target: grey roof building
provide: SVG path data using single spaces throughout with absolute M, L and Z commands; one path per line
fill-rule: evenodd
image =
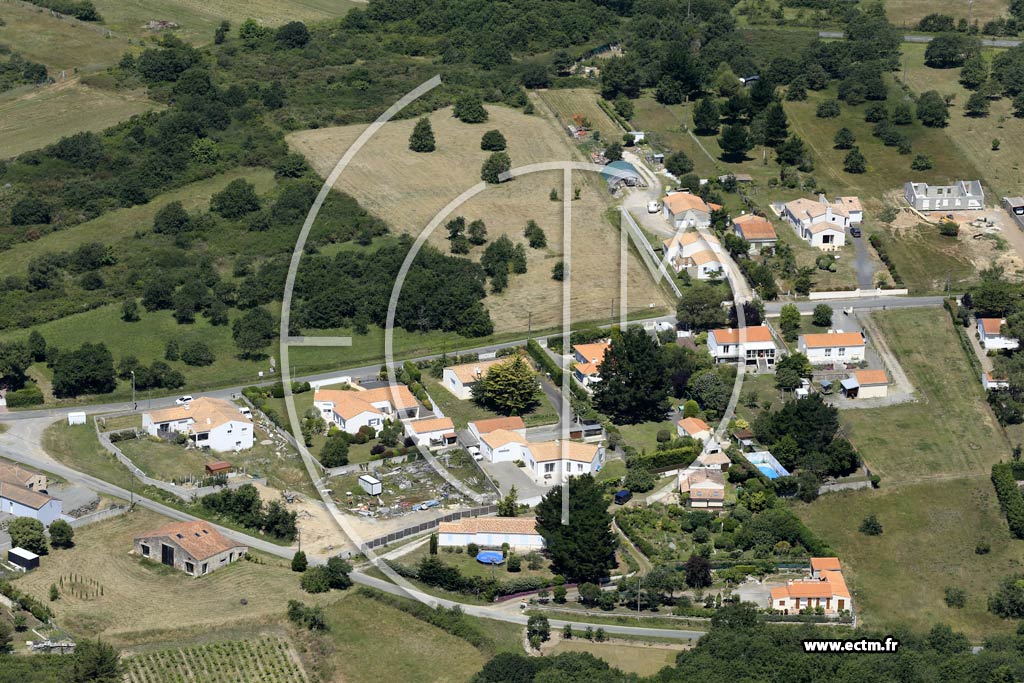
M 947 186 L 933 186 L 926 183 L 906 182 L 904 190 L 904 195 L 909 204 L 919 211 L 981 210 L 985 208 L 984 192 L 980 180 L 966 181 L 961 180 Z

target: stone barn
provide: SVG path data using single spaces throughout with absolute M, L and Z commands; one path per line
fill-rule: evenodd
M 202 576 L 234 562 L 246 554 L 248 548 L 228 539 L 205 521 L 171 523 L 144 534 L 134 539 L 134 552 L 142 557 L 176 568 L 193 577 Z

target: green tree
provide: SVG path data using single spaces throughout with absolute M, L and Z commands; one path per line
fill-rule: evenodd
M 922 124 L 929 127 L 946 127 L 949 117 L 949 110 L 944 98 L 937 91 L 931 90 L 923 93 L 919 98 L 917 104 L 917 117 Z
M 506 137 L 498 130 L 488 130 L 482 137 L 480 146 L 482 151 L 502 151 L 506 150 L 507 144 Z
M 453 115 L 462 122 L 469 123 L 481 123 L 488 120 L 488 114 L 483 105 L 482 101 L 478 95 L 470 93 L 461 96 L 456 100 L 453 111 Z
M 552 279 L 559 281 L 564 281 L 564 261 L 557 261 L 552 268 Z
M 881 535 L 883 532 L 883 528 L 876 515 L 875 514 L 871 514 L 864 518 L 859 528 L 860 533 L 871 536 Z
M 16 201 L 11 208 L 10 219 L 11 225 L 18 226 L 23 226 L 41 224 L 48 224 L 51 220 L 51 207 L 45 202 L 37 197 L 27 196 Z
M 812 322 L 815 326 L 824 327 L 830 327 L 832 323 L 833 310 L 832 307 L 827 304 L 817 304 L 813 310 L 812 318 Z
M 550 639 L 550 627 L 549 620 L 544 615 L 534 615 L 529 617 L 527 625 L 527 639 L 531 640 L 536 637 L 542 642 Z
M 348 464 L 348 452 L 349 448 L 348 437 L 344 432 L 337 431 L 329 435 L 320 452 L 320 463 L 326 468 L 331 468 L 343 466 Z
M 765 111 L 765 121 L 764 134 L 765 144 L 770 147 L 776 147 L 788 138 L 788 120 L 782 104 L 778 102 L 770 103 Z
M 819 118 L 837 118 L 840 114 L 840 106 L 838 101 L 833 99 L 821 101 L 816 109 L 816 116 Z
M 801 322 L 801 317 L 800 312 L 795 304 L 785 304 L 780 311 L 779 325 L 782 332 L 788 341 L 794 341 L 796 337 L 796 333 L 800 326 Z
M 536 509 L 537 531 L 545 539 L 547 550 L 552 559 L 553 570 L 564 576 L 569 582 L 595 581 L 607 576 L 616 563 L 615 554 L 618 542 L 611 530 L 611 520 L 602 491 L 590 474 L 570 478 L 568 484 L 555 486 L 543 497 Z M 562 496 L 564 486 L 568 486 L 569 525 L 562 525 Z
M 102 394 L 112 392 L 116 386 L 116 376 L 112 355 L 103 343 L 97 344 L 84 343 L 78 349 L 60 353 L 54 365 L 53 384 L 54 395 L 61 398 L 68 398 L 86 394 Z
M 844 159 L 844 163 L 843 168 L 845 172 L 853 174 L 861 174 L 867 172 L 867 165 L 866 160 L 859 148 L 855 146 L 848 153 Z
M 140 320 L 138 305 L 135 299 L 129 299 L 123 302 L 122 306 L 121 319 L 126 322 L 136 322 Z
M 49 526 L 50 543 L 53 548 L 71 548 L 74 544 L 74 530 L 69 523 L 61 519 L 57 519 Z
M 47 356 L 47 344 L 43 335 L 37 330 L 32 330 L 29 335 L 27 343 L 27 350 L 33 362 L 40 362 L 45 360 Z
M 243 179 L 236 179 L 227 185 L 224 190 L 216 194 L 211 198 L 210 207 L 211 211 L 231 220 L 239 218 L 260 208 L 260 203 L 255 191 L 255 185 Z
M 794 135 L 776 146 L 776 160 L 780 165 L 787 166 L 804 166 L 807 162 L 808 154 L 806 146 L 798 136 Z
M 684 152 L 677 151 L 669 154 L 665 159 L 665 169 L 677 177 L 681 177 L 693 171 L 694 165 L 692 161 Z
M 725 127 L 718 139 L 718 143 L 722 151 L 722 159 L 728 161 L 741 161 L 745 158 L 746 154 L 753 146 L 748 133 L 747 128 L 740 124 L 733 124 Z
M 458 216 L 448 221 L 445 227 L 448 233 L 448 240 L 450 244 L 450 249 L 453 254 L 465 254 L 469 253 L 470 247 L 470 241 L 465 237 L 466 222 L 464 216 Z
M 468 228 L 468 240 L 470 244 L 477 246 L 483 245 L 487 240 L 487 229 L 484 220 L 480 219 L 477 219 L 469 223 Z
M 700 408 L 698 402 L 692 399 L 688 399 L 683 406 L 683 418 L 694 417 L 698 417 L 700 413 Z
M 310 34 L 305 24 L 300 21 L 293 21 L 280 26 L 275 33 L 275 39 L 278 45 L 285 49 L 291 49 L 303 47 L 310 41 Z
M 511 169 L 511 160 L 509 156 L 506 152 L 493 152 L 484 163 L 481 170 L 481 179 L 488 183 L 496 184 L 500 182 L 500 176 Z
M 969 116 L 979 118 L 988 116 L 990 108 L 990 101 L 986 94 L 982 92 L 973 92 L 969 97 L 965 106 L 965 113 Z
M 409 149 L 414 152 L 423 153 L 433 152 L 436 148 L 434 135 L 429 118 L 423 117 L 417 121 L 411 134 L 409 140 Z
M 162 234 L 175 235 L 192 230 L 193 228 L 192 220 L 180 201 L 175 201 L 169 203 L 157 211 L 154 217 L 153 226 L 154 232 Z
M 516 517 L 518 513 L 518 492 L 514 485 L 506 495 L 497 503 L 497 515 L 500 517 Z
M 677 305 L 677 319 L 688 329 L 699 331 L 707 330 L 724 325 L 726 313 L 722 306 L 725 296 L 721 288 L 702 282 L 698 281 L 683 290 Z
M 610 162 L 620 161 L 622 159 L 623 149 L 620 142 L 616 141 L 607 145 L 604 151 L 605 158 Z
M 27 378 L 26 372 L 32 362 L 33 358 L 28 346 L 22 343 L 12 342 L 0 342 L 0 381 L 9 388 L 19 389 L 25 385 Z
M 547 244 L 546 234 L 533 219 L 529 219 L 524 230 L 524 236 L 528 239 L 529 247 L 536 249 L 546 248 Z
M 232 329 L 233 340 L 240 351 L 243 357 L 252 358 L 259 357 L 265 348 L 269 346 L 275 337 L 277 323 L 272 314 L 262 307 L 258 307 L 249 310 L 234 322 Z
M 515 354 L 507 361 L 491 366 L 480 380 L 473 385 L 472 392 L 474 401 L 501 414 L 508 415 L 522 415 L 533 409 L 539 401 L 540 394 L 535 373 L 523 357 Z
M 633 103 L 630 99 L 623 95 L 619 95 L 614 102 L 615 112 L 624 119 L 628 121 L 633 118 L 635 112 Z
M 330 588 L 338 590 L 343 590 L 351 587 L 352 581 L 349 575 L 352 570 L 351 564 L 342 558 L 336 556 L 331 557 L 327 560 L 326 569 L 328 573 L 328 579 Z
M 705 410 L 716 413 L 720 413 L 725 410 L 731 393 L 731 389 L 717 372 L 710 370 L 704 370 L 693 375 L 687 385 L 688 392 Z
M 123 669 L 120 663 L 118 652 L 112 646 L 99 640 L 84 639 L 76 642 L 75 652 L 72 656 L 71 676 L 73 683 L 120 683 L 123 675 Z
M 614 336 L 601 364 L 601 379 L 594 391 L 594 403 L 599 410 L 621 423 L 635 423 L 650 420 L 661 421 L 664 417 L 663 405 L 671 384 L 658 345 L 642 328 L 632 327 L 620 334 Z
M 309 567 L 301 576 L 300 585 L 305 592 L 313 594 L 328 592 L 331 588 L 330 583 L 331 579 L 330 574 L 326 567 L 320 566 Z
M 710 587 L 712 583 L 711 565 L 709 560 L 701 555 L 696 553 L 691 553 L 685 565 L 685 579 L 686 583 L 690 588 L 699 589 Z
M 959 67 L 965 64 L 966 60 L 972 56 L 979 55 L 981 48 L 980 42 L 977 37 L 959 33 L 949 32 L 934 37 L 928 44 L 925 51 L 925 63 L 928 67 L 941 69 Z
M 48 554 L 48 547 L 44 533 L 43 523 L 35 519 L 27 517 L 16 517 L 10 521 L 7 531 L 11 538 L 11 547 L 19 547 L 42 556 Z
M 960 84 L 970 90 L 976 90 L 982 87 L 989 79 L 989 67 L 988 63 L 982 55 L 979 53 L 971 56 L 965 61 L 961 70 L 959 80 Z
M 298 572 L 300 573 L 306 571 L 308 565 L 308 561 L 306 555 L 303 551 L 299 550 L 293 556 L 291 563 L 291 568 L 293 572 Z
M 718 106 L 714 98 L 710 97 L 705 97 L 698 102 L 693 111 L 694 129 L 697 134 L 708 136 L 717 134 L 720 127 L 720 114 Z
M 834 148 L 842 150 L 847 150 L 851 149 L 856 141 L 856 139 L 852 131 L 848 128 L 842 127 L 837 132 L 834 138 Z
M 932 161 L 928 155 L 924 154 L 918 154 L 913 158 L 911 165 L 912 170 L 921 171 L 928 170 L 933 167 Z

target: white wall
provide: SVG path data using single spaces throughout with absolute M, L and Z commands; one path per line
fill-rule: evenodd
M 450 368 L 445 368 L 443 372 L 442 383 L 444 387 L 458 398 L 464 400 L 471 398 L 471 389 L 463 384 L 456 375 Z
M 52 499 L 44 505 L 38 510 L 6 498 L 0 498 L 0 512 L 11 514 L 17 517 L 28 517 L 40 521 L 43 525 L 48 527 L 53 521 L 60 518 L 62 510 L 62 504 L 60 500 Z

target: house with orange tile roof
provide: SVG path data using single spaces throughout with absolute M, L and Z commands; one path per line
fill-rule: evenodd
M 789 222 L 800 237 L 813 246 L 823 250 L 835 250 L 845 245 L 845 232 L 848 227 L 859 225 L 863 220 L 863 212 L 858 197 L 840 197 L 831 202 L 822 194 L 815 200 L 800 198 L 782 205 L 781 217 Z
M 586 474 L 597 474 L 604 465 L 605 448 L 597 443 L 586 443 L 564 440 L 554 440 L 527 444 L 524 461 L 527 471 L 537 483 L 549 485 L 557 484 L 569 478 Z
M 508 360 L 507 358 L 494 358 L 496 359 L 480 360 L 464 364 L 449 366 L 443 369 L 442 385 L 450 392 L 462 401 L 472 398 L 472 388 L 488 371 L 492 367 Z
M 820 333 L 800 335 L 798 339 L 798 351 L 806 356 L 813 365 L 821 365 L 843 363 L 856 363 L 864 360 L 866 348 L 866 342 L 862 332 L 844 332 L 840 330 L 830 331 L 826 333 Z
M 250 417 L 240 412 L 239 407 L 230 401 L 206 397 L 201 397 L 175 407 L 143 413 L 142 426 L 150 435 L 164 438 L 183 433 L 196 447 L 207 447 L 214 451 L 221 452 L 237 451 L 252 448 L 254 441 L 253 423 Z
M 476 517 L 440 523 L 438 531 L 438 545 L 442 547 L 461 547 L 473 543 L 481 548 L 501 549 L 504 544 L 508 544 L 509 549 L 518 552 L 526 552 L 543 549 L 545 545 L 544 538 L 536 531 L 536 520 L 528 518 L 485 517 Z
M 356 434 L 362 427 L 369 427 L 376 433 L 381 430 L 386 420 L 399 420 L 414 419 L 419 416 L 419 403 L 406 385 L 395 384 L 371 389 L 363 389 L 354 385 L 341 389 L 318 388 L 314 395 L 314 406 L 327 423 L 351 434 Z
M 610 345 L 609 341 L 573 345 L 573 376 L 585 387 L 589 387 L 600 380 L 599 368 Z
M 757 254 L 766 248 L 772 248 L 777 244 L 778 238 L 773 225 L 769 219 L 755 214 L 743 214 L 733 220 L 733 229 L 735 234 L 751 245 L 751 252 Z
M 140 556 L 173 567 L 194 577 L 203 576 L 238 560 L 248 552 L 248 547 L 227 538 L 206 521 L 172 522 L 134 538 L 134 552 Z
M 513 432 L 525 437 L 526 424 L 520 416 L 509 416 L 477 420 L 469 422 L 467 426 L 468 430 L 478 441 L 482 439 L 483 435 L 499 430 L 505 430 Z
M 686 497 L 687 505 L 693 508 L 720 508 L 724 506 L 725 490 L 725 480 L 721 469 L 713 468 L 691 468 L 679 474 L 679 491 Z
M 687 436 L 703 443 L 707 442 L 712 436 L 712 428 L 704 421 L 699 418 L 693 417 L 689 417 L 681 419 L 677 423 L 677 435 L 681 437 Z
M 408 421 L 404 422 L 406 435 L 414 441 L 417 445 L 429 448 L 441 447 L 455 443 L 457 436 L 453 422 L 450 417 L 434 417 Z
M 771 368 L 775 364 L 777 348 L 770 329 L 764 325 L 741 328 L 722 328 L 709 330 L 707 338 L 708 351 L 716 362 L 743 362 L 747 365 L 764 365 Z
M 805 610 L 815 611 L 819 608 L 827 615 L 836 615 L 846 610 L 852 610 L 852 599 L 844 578 L 839 560 L 834 558 L 811 558 L 811 578 L 788 581 L 786 585 L 774 587 L 770 591 L 769 609 L 784 614 L 798 614 Z
M 670 193 L 663 198 L 663 217 L 676 229 L 686 228 L 709 227 L 711 223 L 711 212 L 723 208 L 719 205 L 708 203 L 698 195 L 683 191 Z
M 1019 348 L 1019 340 L 1008 335 L 1002 334 L 1002 329 L 1006 324 L 1006 318 L 977 318 L 977 330 L 979 340 L 986 351 L 991 350 L 1010 350 Z
M 888 394 L 888 387 L 889 381 L 885 371 L 878 369 L 855 370 L 845 379 L 840 381 L 840 392 L 848 398 L 885 398 Z
M 983 372 L 981 376 L 983 386 L 986 391 L 1001 390 L 1005 390 L 1009 389 L 1009 383 L 1007 378 L 996 377 L 991 373 Z
M 525 438 L 525 428 L 521 430 L 497 429 L 481 434 L 479 445 L 481 455 L 490 462 L 506 462 L 525 461 L 529 448 L 529 442 Z

